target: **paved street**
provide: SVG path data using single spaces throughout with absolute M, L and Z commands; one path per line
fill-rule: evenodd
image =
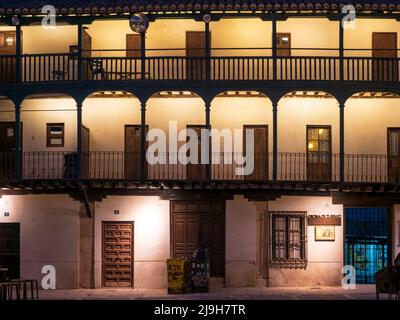
M 66 299 L 71 300 L 94 299 L 118 299 L 122 300 L 143 299 L 176 299 L 183 300 L 187 299 L 204 300 L 233 299 L 231 300 L 241 299 L 288 300 L 311 300 L 315 299 L 322 300 L 330 300 L 335 299 L 339 300 L 356 299 L 376 299 L 375 292 L 375 286 L 371 285 L 359 285 L 355 290 L 345 290 L 340 287 L 314 287 L 280 288 L 221 288 L 209 293 L 199 294 L 190 294 L 168 295 L 166 290 L 144 289 L 98 289 L 90 290 L 86 289 L 66 290 L 44 291 L 40 291 L 40 299 L 44 300 L 49 299 L 55 299 L 59 300 Z M 387 295 L 382 295 L 382 299 L 387 299 Z

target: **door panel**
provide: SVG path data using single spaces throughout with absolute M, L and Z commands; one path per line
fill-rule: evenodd
M 8 274 L 11 279 L 20 279 L 20 223 L 0 223 L 0 268 L 8 268 Z
M 102 262 L 103 276 L 103 286 L 108 287 L 133 287 L 133 256 L 134 258 L 133 249 L 133 222 L 103 222 L 103 258 Z
M 243 149 L 245 153 L 246 149 L 246 131 L 251 129 L 254 130 L 254 169 L 252 174 L 245 176 L 245 179 L 252 180 L 268 180 L 268 125 L 245 125 L 243 129 L 244 135 L 243 134 L 244 149 Z
M 141 35 L 139 34 L 127 34 L 126 37 L 126 51 L 127 49 L 126 55 L 127 57 L 140 58 L 141 56 Z
M 201 129 L 207 128 L 203 125 L 189 125 L 188 124 L 187 129 L 192 129 L 197 133 L 198 141 L 198 158 L 197 160 L 198 164 L 194 164 L 190 163 L 186 165 L 186 179 L 189 180 L 195 180 L 197 181 L 206 179 L 206 165 L 201 163 Z M 210 149 L 211 149 L 211 142 L 210 144 Z M 188 156 L 190 156 L 190 153 L 188 153 Z M 211 150 L 210 150 L 210 154 L 211 154 Z
M 374 58 L 397 58 L 397 33 L 387 32 L 374 32 L 372 35 L 372 47 L 373 49 L 372 54 Z M 388 59 L 378 59 L 373 61 L 373 81 L 398 81 L 398 70 L 397 61 Z
M 125 150 L 124 165 L 125 179 L 131 180 L 140 178 L 140 163 L 141 141 L 141 125 L 125 125 Z M 147 177 L 147 160 L 146 162 L 145 174 Z M 148 127 L 146 125 L 146 132 L 148 131 Z
M 207 248 L 210 259 L 210 268 L 212 276 L 224 276 L 225 268 L 225 205 L 224 201 L 171 201 L 171 227 L 172 255 L 175 257 L 186 257 L 191 258 L 195 250 L 201 246 Z
M 291 34 L 289 33 L 277 33 L 276 38 L 277 36 L 277 56 L 280 57 L 290 57 L 291 55 Z
M 84 126 L 82 126 L 82 155 L 81 172 L 82 178 L 89 178 L 90 168 L 90 130 Z
M 204 80 L 206 77 L 206 63 L 204 59 L 195 59 L 198 58 L 205 58 L 205 32 L 201 31 L 186 31 L 186 53 L 187 59 L 186 70 L 187 80 Z M 210 35 L 210 43 L 211 41 L 211 33 Z
M 0 178 L 7 180 L 13 179 L 14 167 L 14 122 L 0 122 Z M 23 133 L 22 126 L 22 121 L 21 124 L 21 150 L 22 148 L 22 136 L 23 138 L 22 131 Z
M 84 30 L 83 29 L 82 36 L 82 57 L 86 58 L 90 58 L 92 55 L 92 51 L 91 53 L 92 47 L 92 39 L 90 35 Z M 90 65 L 93 62 L 88 62 L 87 60 L 83 60 L 82 63 L 82 79 L 85 80 L 92 79 L 94 75 L 95 71 L 94 67 Z
M 331 126 L 307 126 L 307 180 L 316 181 L 330 181 L 332 176 L 331 167 L 331 157 L 332 153 L 331 148 Z
M 389 182 L 395 183 L 400 181 L 400 128 L 388 128 L 388 172 Z

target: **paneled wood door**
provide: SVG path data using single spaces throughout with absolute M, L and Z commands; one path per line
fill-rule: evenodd
M 331 141 L 331 126 L 307 126 L 307 180 L 314 181 L 330 181 L 332 177 L 332 170 L 331 158 L 332 154 Z
M 132 287 L 134 276 L 133 272 L 134 252 L 134 222 L 103 222 L 103 247 L 102 270 L 102 283 L 104 287 Z
M 126 55 L 127 57 L 140 58 L 141 56 L 141 35 L 139 34 L 127 34 L 126 37 Z
M 7 180 L 13 178 L 14 168 L 14 122 L 0 122 L 0 178 Z M 22 121 L 21 123 L 21 150 L 22 148 Z
M 197 133 L 198 143 L 197 142 L 198 147 L 197 154 L 198 152 L 197 160 L 197 164 L 190 163 L 186 165 L 186 179 L 189 180 L 195 180 L 197 181 L 206 179 L 206 164 L 202 164 L 202 160 L 201 139 L 201 130 L 207 128 L 203 125 L 189 125 L 188 124 L 187 129 L 191 129 L 195 131 Z M 188 156 L 190 156 L 190 152 L 188 152 Z M 210 144 L 210 149 L 211 149 L 211 142 Z M 210 154 L 211 154 L 211 150 L 210 150 Z
M 393 32 L 374 32 L 372 35 L 372 52 L 373 58 L 397 58 L 397 33 Z M 378 59 L 373 62 L 373 81 L 398 81 L 398 66 L 396 60 L 386 59 Z
M 125 179 L 131 180 L 140 178 L 140 164 L 141 142 L 141 125 L 125 125 L 125 144 L 124 165 Z M 146 161 L 145 175 L 147 176 L 147 163 Z M 146 126 L 146 133 L 148 130 L 148 126 Z M 147 144 L 146 149 L 147 151 Z
M 92 39 L 88 32 L 84 31 L 83 29 L 82 36 L 82 57 L 85 58 L 90 58 L 92 55 Z M 94 66 L 90 64 L 93 62 L 88 62 L 88 60 L 83 60 L 82 63 L 82 79 L 85 80 L 92 79 L 96 70 L 94 70 Z
M 90 176 L 90 131 L 87 127 L 83 126 L 82 127 L 82 151 L 81 176 L 84 178 L 89 178 Z
M 268 180 L 268 125 L 244 125 L 243 130 L 243 142 L 244 146 L 243 151 L 246 152 L 246 134 L 247 130 L 253 130 L 254 136 L 254 168 L 253 172 L 249 175 L 244 176 L 245 179 L 250 180 Z
M 277 36 L 277 56 L 280 57 L 290 57 L 291 55 L 291 34 L 289 33 L 277 33 L 276 38 Z
M 400 128 L 388 128 L 388 172 L 389 182 L 396 183 L 400 182 Z
M 204 59 L 195 59 L 198 58 L 205 58 L 205 32 L 201 31 L 186 31 L 186 55 L 187 59 L 186 70 L 186 75 L 188 80 L 204 80 L 206 77 L 206 63 Z M 211 41 L 211 33 L 210 35 L 210 43 Z
M 208 249 L 210 261 L 211 276 L 218 277 L 223 277 L 225 272 L 225 201 L 171 201 L 170 207 L 171 213 L 171 249 L 173 257 L 187 257 L 191 258 L 195 250 L 201 246 Z
M 8 268 L 9 277 L 12 279 L 20 279 L 20 223 L 0 223 L 0 268 Z

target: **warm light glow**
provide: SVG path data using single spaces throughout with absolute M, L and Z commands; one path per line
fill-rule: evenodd
M 311 150 L 314 148 L 314 144 L 313 143 L 309 143 L 308 145 L 308 149 Z
M 5 40 L 7 46 L 13 46 L 14 42 L 14 41 L 13 37 L 7 37 Z
M 319 129 L 319 133 L 320 135 L 324 133 L 324 129 Z

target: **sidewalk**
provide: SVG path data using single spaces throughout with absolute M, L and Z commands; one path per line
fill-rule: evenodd
M 199 294 L 188 294 L 168 295 L 166 290 L 160 289 L 90 289 L 56 290 L 52 291 L 44 290 L 40 291 L 40 300 L 71 300 L 102 299 L 107 300 L 112 299 L 123 300 L 146 299 L 208 300 L 238 300 L 259 300 L 257 299 L 267 300 L 346 300 L 350 299 L 355 300 L 371 300 L 376 298 L 374 285 L 358 285 L 356 289 L 352 290 L 345 290 L 340 287 L 317 287 L 263 288 L 222 288 L 212 292 Z M 381 295 L 381 299 L 387 299 L 387 295 Z

